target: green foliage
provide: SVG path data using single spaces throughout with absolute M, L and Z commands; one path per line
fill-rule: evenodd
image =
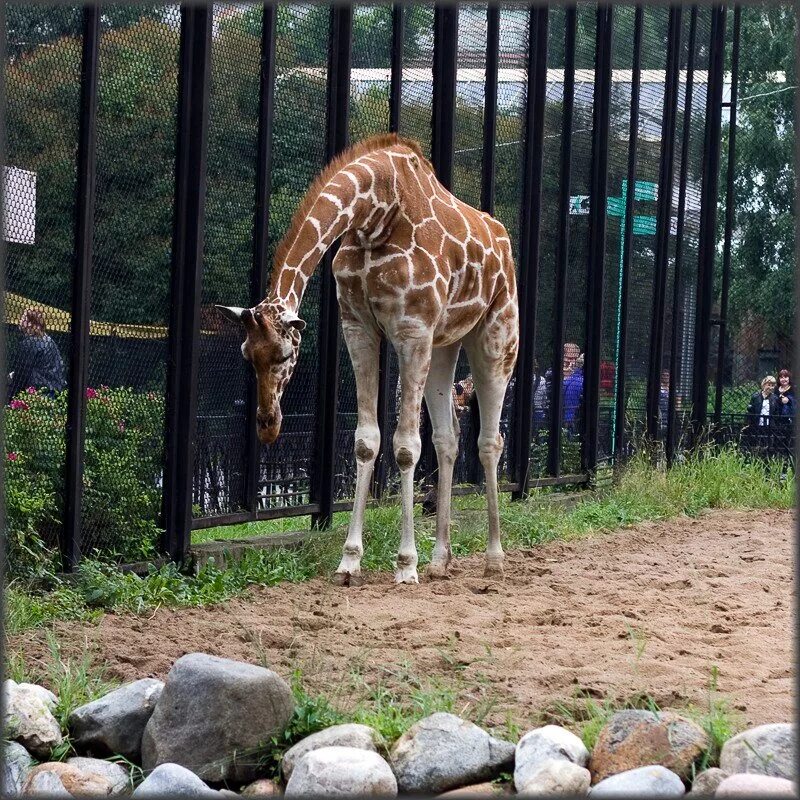
M 132 561 L 152 556 L 159 532 L 155 522 L 161 497 L 158 485 L 162 449 L 163 397 L 154 393 L 138 394 L 126 389 L 87 389 L 82 519 L 86 547 L 99 546 L 108 557 L 118 556 Z M 10 573 L 16 577 L 32 578 L 54 568 L 60 514 L 63 508 L 65 440 L 67 409 L 67 391 L 52 397 L 45 392 L 27 390 L 13 400 L 6 413 L 6 477 L 8 562 Z

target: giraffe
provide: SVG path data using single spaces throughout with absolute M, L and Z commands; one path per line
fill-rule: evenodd
M 353 366 L 357 389 L 358 421 L 355 433 L 356 485 L 353 509 L 341 560 L 332 580 L 339 585 L 361 584 L 364 513 L 381 436 L 377 416 L 380 340 L 384 335 L 397 353 L 401 386 L 401 407 L 392 446 L 401 477 L 402 530 L 395 571 L 396 583 L 418 583 L 418 559 L 413 526 L 413 475 L 421 450 L 419 416 L 423 395 L 430 414 L 439 473 L 435 547 L 426 574 L 432 578 L 446 577 L 451 559 L 450 508 L 453 469 L 458 450 L 458 423 L 450 396 L 460 347 L 465 348 L 474 378 L 480 412 L 479 457 L 485 472 L 488 504 L 488 532 L 485 575 L 503 576 L 498 503 L 497 468 L 504 441 L 498 430 L 503 399 L 516 362 L 519 332 L 515 270 L 509 236 L 500 221 L 463 203 L 442 186 L 417 142 L 386 133 L 354 145 L 333 159 L 314 180 L 276 250 L 267 297 L 253 308 L 217 307 L 227 318 L 242 323 L 246 336 L 240 351 L 255 369 L 258 389 L 257 434 L 263 444 L 275 442 L 281 427 L 280 399 L 296 365 L 304 322 L 298 314 L 305 289 L 324 253 L 340 238 L 340 246 L 332 262 L 344 338 Z

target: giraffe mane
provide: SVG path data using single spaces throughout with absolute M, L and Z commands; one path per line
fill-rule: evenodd
M 273 267 L 270 283 L 270 293 L 275 294 L 280 276 L 280 266 L 284 261 L 318 195 L 335 174 L 347 164 L 368 153 L 399 145 L 406 146 L 416 153 L 421 159 L 426 160 L 418 141 L 401 137 L 396 132 L 377 135 L 358 142 L 340 153 L 331 160 L 314 179 L 293 216 L 288 229 L 277 246 L 273 260 Z M 277 265 L 278 269 L 273 268 Z

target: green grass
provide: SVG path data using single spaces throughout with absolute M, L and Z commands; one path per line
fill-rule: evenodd
M 780 464 L 749 460 L 732 448 L 691 458 L 665 472 L 653 468 L 643 457 L 630 463 L 614 486 L 587 499 L 568 512 L 547 502 L 552 493 L 537 492 L 524 502 L 511 502 L 509 495 L 501 495 L 500 512 L 505 549 L 531 548 L 541 543 L 604 532 L 650 520 L 663 520 L 682 515 L 694 516 L 706 508 L 764 508 L 787 509 L 794 507 L 794 473 L 783 474 Z M 183 575 L 171 564 L 152 569 L 143 578 L 88 559 L 80 565 L 75 581 L 53 583 L 46 592 L 12 581 L 6 595 L 6 631 L 11 634 L 48 624 L 57 619 L 94 621 L 103 609 L 143 613 L 159 607 L 196 607 L 219 603 L 246 592 L 251 585 L 272 586 L 284 581 L 299 582 L 334 570 L 340 556 L 349 514 L 336 515 L 334 529 L 298 547 L 248 551 L 224 572 L 211 562 L 195 575 Z M 398 503 L 374 506 L 367 511 L 362 566 L 369 571 L 391 571 L 399 543 L 401 520 Z M 455 556 L 464 556 L 485 550 L 485 498 L 477 494 L 456 499 L 452 530 L 452 548 Z M 434 519 L 419 517 L 416 522 L 420 568 L 430 561 L 434 540 Z M 263 534 L 263 523 L 254 523 Z M 287 525 L 297 520 L 282 520 Z

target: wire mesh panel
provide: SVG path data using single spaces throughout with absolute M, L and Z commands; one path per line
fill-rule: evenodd
M 239 350 L 243 335 L 240 326 L 221 319 L 213 304 L 249 307 L 253 253 L 256 157 L 261 53 L 261 6 L 214 5 L 208 138 L 206 209 L 198 374 L 198 436 L 195 454 L 194 505 L 196 515 L 204 516 L 239 511 L 245 504 L 244 483 L 248 429 L 245 415 L 248 367 Z
M 4 202 L 3 234 L 6 241 L 6 331 L 9 378 L 5 426 L 6 448 L 6 539 L 8 563 L 17 574 L 34 571 L 39 559 L 56 551 L 63 515 L 66 410 L 70 344 L 70 304 L 74 250 L 76 163 L 81 60 L 81 10 L 69 7 L 15 6 L 6 10 L 5 106 L 7 138 L 7 166 L 3 178 Z
M 588 204 L 581 202 L 578 214 L 570 214 L 568 272 L 565 315 L 565 336 L 563 350 L 563 427 L 560 469 L 563 474 L 574 474 L 580 471 L 580 454 L 584 388 L 583 354 L 586 350 L 587 273 L 589 261 L 589 223 Z M 588 198 L 590 189 L 591 162 L 596 12 L 594 6 L 580 6 L 577 16 L 575 96 L 572 132 L 572 167 L 570 179 L 570 197 Z
M 273 126 L 269 245 L 270 262 L 276 246 L 288 228 L 292 217 L 313 179 L 324 165 L 325 149 L 327 67 L 330 8 L 307 5 L 280 5 L 278 9 L 277 37 L 275 48 L 276 66 L 275 105 Z M 303 335 L 298 363 L 281 401 L 283 420 L 281 435 L 275 444 L 260 450 L 259 508 L 288 508 L 309 502 L 312 472 L 315 468 L 326 469 L 327 465 L 315 464 L 317 449 L 315 433 L 317 412 L 320 288 L 319 269 L 309 282 L 299 310 L 307 325 Z
M 392 33 L 392 8 L 388 5 L 358 5 L 353 8 L 353 30 L 349 133 L 351 145 L 372 135 L 386 132 L 389 128 L 389 86 Z M 335 463 L 335 496 L 337 500 L 353 498 L 355 489 L 356 465 L 353 446 L 357 420 L 357 396 L 354 372 L 343 336 L 340 351 L 336 454 Z
M 177 7 L 132 6 L 105 26 L 100 39 L 98 83 L 96 193 L 90 315 L 97 324 L 95 335 L 90 334 L 85 443 L 85 474 L 82 509 L 82 545 L 85 552 L 97 551 L 132 562 L 154 554 L 159 536 L 157 521 L 161 506 L 161 474 L 164 446 L 163 433 L 173 207 L 179 37 L 179 13 Z M 140 113 L 145 104 L 150 113 Z
M 405 25 L 403 46 L 402 101 L 400 117 L 400 133 L 404 136 L 417 140 L 426 156 L 430 157 L 431 144 L 432 90 L 433 49 L 433 32 L 434 10 L 432 5 L 412 5 L 405 8 Z

